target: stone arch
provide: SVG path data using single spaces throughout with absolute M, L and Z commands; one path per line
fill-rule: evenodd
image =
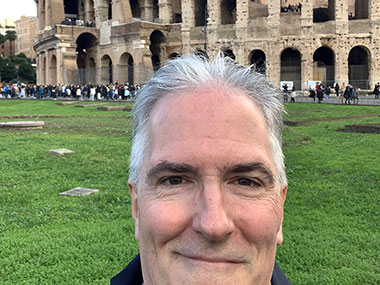
M 318 0 L 313 0 L 313 22 L 316 23 L 329 21 L 335 19 L 335 0 L 322 0 L 324 1 Z
M 223 50 L 223 53 L 225 57 L 229 57 L 234 60 L 236 59 L 236 57 L 232 50 L 233 49 L 227 49 Z
M 165 56 L 166 50 L 165 41 L 165 37 L 162 32 L 158 30 L 155 30 L 151 33 L 150 38 L 150 44 L 149 48 L 152 54 L 151 61 L 152 59 L 152 66 L 154 71 L 158 70 L 160 68 L 162 60 L 167 57 Z
M 367 47 L 361 46 L 355 46 L 350 50 L 348 58 L 349 83 L 353 86 L 357 88 L 365 89 L 369 89 L 369 73 L 370 61 L 370 52 Z
M 119 67 L 118 65 L 119 77 L 119 83 L 124 83 L 128 82 L 131 84 L 135 83 L 134 82 L 134 62 L 133 58 L 131 54 L 127 52 L 125 52 L 120 56 Z
M 195 26 L 205 26 L 208 17 L 207 0 L 194 0 L 194 16 Z
M 235 24 L 236 22 L 236 0 L 221 0 L 220 4 L 221 14 L 221 24 Z
M 94 83 L 95 79 L 93 74 L 96 74 L 96 68 L 90 66 L 90 58 L 96 58 L 96 53 L 97 39 L 95 35 L 88 32 L 86 32 L 79 35 L 76 40 L 77 47 L 76 50 L 77 59 L 76 61 L 77 63 L 78 75 L 75 77 L 78 78 L 80 84 L 85 84 L 90 82 Z
M 130 3 L 131 11 L 133 19 L 134 18 L 139 18 L 137 19 L 141 18 L 141 11 L 140 7 L 139 0 L 131 0 L 129 1 Z
M 251 52 L 249 56 L 249 61 L 252 66 L 253 70 L 260 73 L 264 75 L 266 75 L 266 56 L 263 50 L 258 49 L 251 51 Z
M 106 54 L 102 56 L 101 61 L 101 79 L 102 83 L 108 84 L 113 82 L 113 65 L 111 57 L 107 54 Z
M 293 81 L 293 85 L 296 91 L 297 90 L 301 90 L 301 53 L 295 48 L 287 48 L 282 51 L 281 56 L 281 61 L 280 80 L 283 81 Z
M 50 79 L 50 84 L 55 85 L 57 84 L 57 60 L 56 55 L 52 55 L 50 59 L 49 69 Z
M 335 81 L 335 55 L 332 49 L 326 46 L 322 46 L 316 50 L 313 55 L 313 80 L 323 82 L 324 85 L 332 87 Z

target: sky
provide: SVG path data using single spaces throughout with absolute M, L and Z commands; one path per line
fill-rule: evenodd
M 15 20 L 19 19 L 22 15 L 27 16 L 36 16 L 36 4 L 34 0 L 0 0 L 0 22 L 4 22 L 4 19 L 8 19 Z

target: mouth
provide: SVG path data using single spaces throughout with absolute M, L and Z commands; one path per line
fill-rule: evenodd
M 216 256 L 193 255 L 189 255 L 177 253 L 179 255 L 184 258 L 189 260 L 192 262 L 197 262 L 206 264 L 221 265 L 232 265 L 245 263 L 244 261 L 239 259 L 222 257 Z

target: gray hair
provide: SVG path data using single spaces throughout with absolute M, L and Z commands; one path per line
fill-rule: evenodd
M 164 97 L 170 94 L 177 93 L 184 93 L 195 89 L 210 88 L 211 85 L 219 84 L 240 91 L 255 102 L 259 107 L 263 114 L 268 128 L 271 150 L 277 173 L 276 181 L 283 187 L 287 184 L 282 147 L 282 133 L 284 108 L 279 96 L 278 91 L 271 86 L 267 81 L 264 76 L 253 71 L 251 67 L 243 67 L 231 59 L 220 54 L 211 62 L 204 57 L 197 55 L 191 54 L 168 61 L 167 64 L 160 68 L 148 82 L 139 90 L 133 110 L 133 138 L 130 162 L 130 174 L 129 179 L 131 183 L 137 185 L 138 183 L 142 165 L 146 151 L 149 146 L 149 138 L 148 123 L 151 112 L 155 105 Z

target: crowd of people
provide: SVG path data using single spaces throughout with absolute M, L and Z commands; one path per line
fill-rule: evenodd
M 95 27 L 95 23 L 94 22 L 90 20 L 85 22 L 86 21 L 78 19 L 64 18 L 66 19 L 61 22 L 62 25 L 78 26 Z
M 286 6 L 281 7 L 281 12 L 301 12 L 302 4 L 300 3 L 296 4 L 298 5 L 294 5 L 288 4 L 290 5 Z
M 354 103 L 358 104 L 359 103 L 359 99 L 357 91 L 357 89 L 355 88 L 350 84 L 345 85 L 343 82 L 342 87 L 340 87 L 339 83 L 335 82 L 333 88 L 335 91 L 335 95 L 340 98 L 340 103 L 343 104 L 349 104 Z M 317 98 L 318 99 L 318 103 L 322 103 L 323 99 L 325 99 L 327 103 L 332 92 L 330 85 L 325 87 L 322 83 L 317 83 L 315 88 L 309 88 L 309 97 L 313 98 L 314 102 Z
M 23 98 L 32 97 L 38 99 L 60 99 L 64 98 L 78 100 L 132 100 L 135 98 L 137 90 L 141 88 L 141 86 L 127 83 L 123 84 L 114 83 L 116 84 L 98 85 L 93 85 L 89 84 L 81 85 L 37 85 L 31 86 L 23 84 L 6 84 L 0 87 L 0 93 L 2 97 L 10 99 L 15 98 Z

